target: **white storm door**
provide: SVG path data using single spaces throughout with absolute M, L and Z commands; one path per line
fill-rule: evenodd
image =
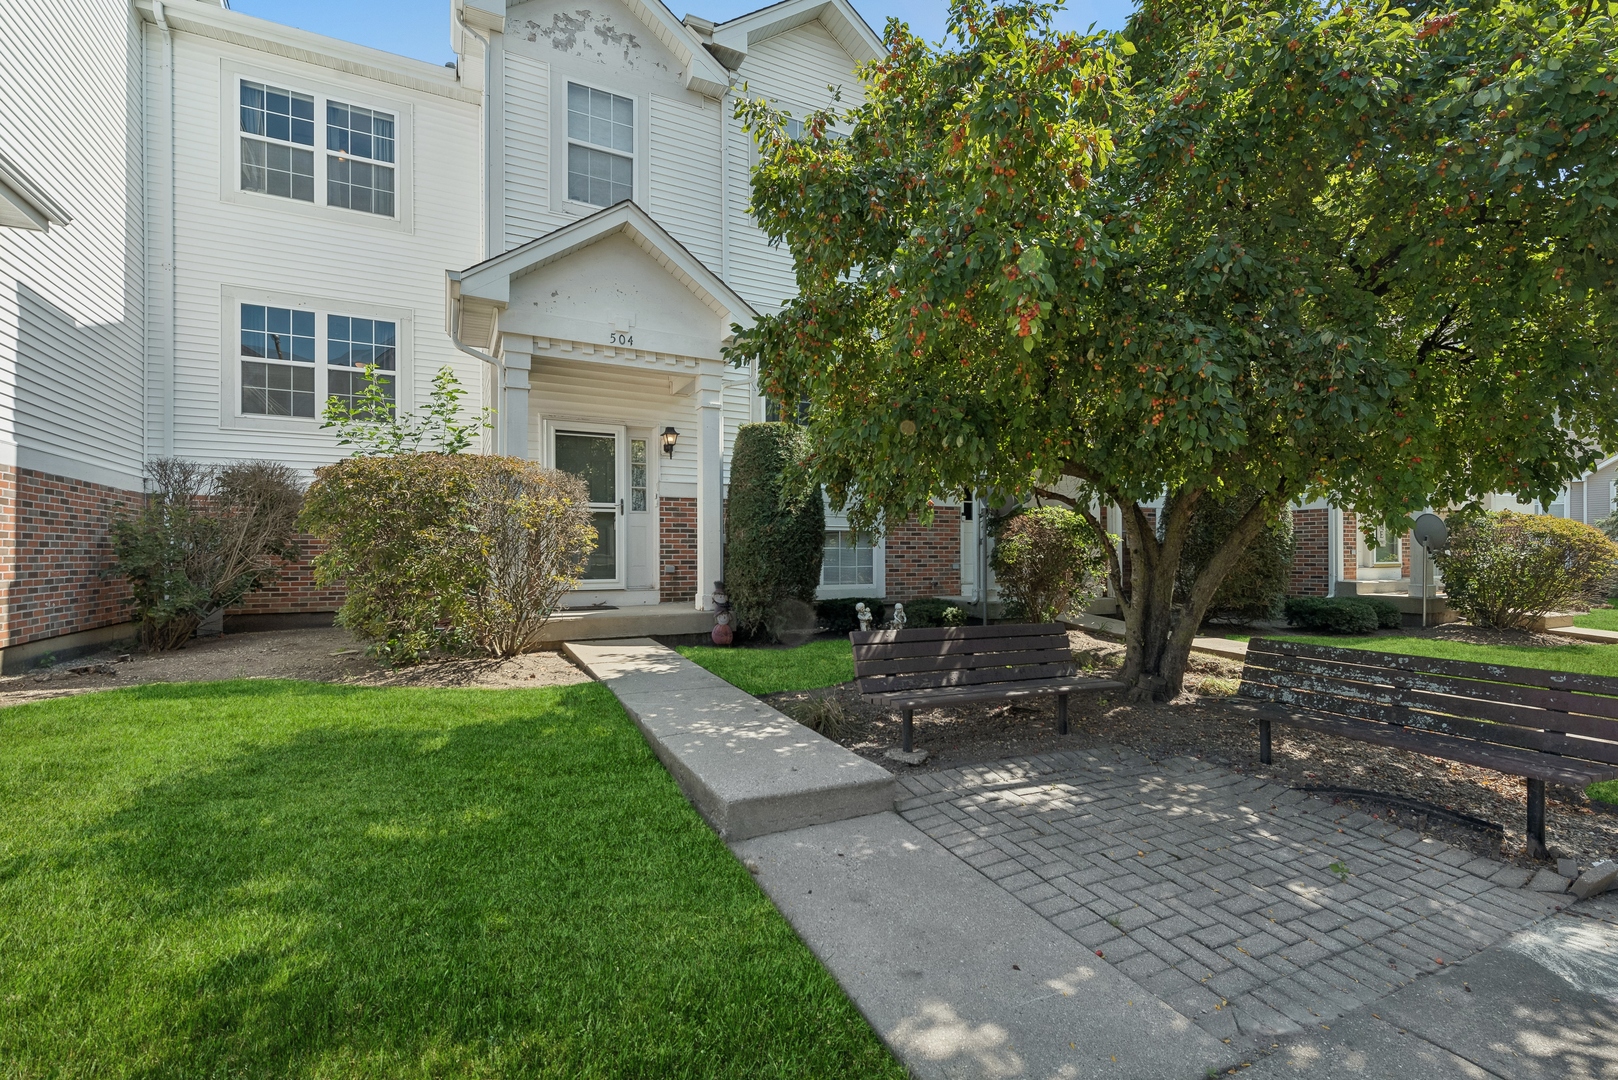
M 625 448 L 624 429 L 558 423 L 551 431 L 551 460 L 555 469 L 582 477 L 586 485 L 591 516 L 598 535 L 597 547 L 589 557 L 579 586 L 580 590 L 623 588 L 625 564 L 623 514 Z

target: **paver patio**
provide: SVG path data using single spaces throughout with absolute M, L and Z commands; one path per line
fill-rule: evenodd
M 1569 898 L 1524 887 L 1534 875 L 1356 813 L 1351 814 L 1290 788 L 1188 758 L 1155 763 L 1126 749 L 1086 749 L 1014 762 L 901 777 L 900 816 L 1216 1037 L 1282 1034 L 1327 1022 L 1486 948 L 1564 905 Z

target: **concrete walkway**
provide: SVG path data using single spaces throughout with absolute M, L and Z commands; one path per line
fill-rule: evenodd
M 829 742 L 651 641 L 579 643 L 567 651 L 616 692 L 684 789 L 889 1046 L 921 1079 L 1200 1078 L 1230 1069 L 1277 1077 L 1618 1077 L 1618 903 L 1598 899 L 1571 909 L 1555 875 L 1530 876 L 1358 815 L 1351 817 L 1288 788 L 1189 759 L 1155 763 L 1123 750 L 1084 750 L 943 773 L 909 773 L 896 782 L 882 769 Z

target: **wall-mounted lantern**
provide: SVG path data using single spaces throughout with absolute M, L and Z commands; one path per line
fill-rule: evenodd
M 675 428 L 668 426 L 663 432 L 661 438 L 662 447 L 665 454 L 672 459 L 679 434 Z

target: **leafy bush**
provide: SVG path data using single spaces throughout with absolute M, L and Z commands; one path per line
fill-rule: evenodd
M 1618 546 L 1597 528 L 1568 519 L 1503 511 L 1496 513 L 1477 513 L 1451 519 L 1448 551 L 1434 554 L 1434 561 L 1442 573 L 1449 603 L 1476 625 L 1523 629 L 1535 618 L 1556 610 L 1587 607 L 1606 595 L 1618 570 Z
M 872 597 L 855 597 L 851 598 L 837 598 L 820 600 L 815 603 L 816 614 L 823 629 L 835 633 L 844 634 L 860 629 L 855 609 L 857 604 L 865 603 L 873 616 L 873 627 L 880 625 L 887 613 L 883 599 Z
M 907 628 L 922 628 L 964 625 L 968 619 L 964 609 L 955 601 L 929 597 L 903 602 Z
M 998 523 L 992 563 L 1002 596 L 1006 598 L 1006 617 L 1041 622 L 1050 622 L 1084 598 L 1105 567 L 1105 554 L 1099 549 L 1094 532 L 1078 513 L 1060 506 L 1024 509 Z
M 298 557 L 293 535 L 303 495 L 295 473 L 285 465 L 267 461 L 246 461 L 218 467 L 174 458 L 152 460 L 146 469 L 150 487 L 141 510 L 134 517 L 115 520 L 110 528 L 115 562 L 109 573 L 125 577 L 131 586 L 131 602 L 140 620 L 140 640 L 146 648 L 161 650 L 179 648 L 206 618 L 274 579 L 282 562 Z
M 804 433 L 797 425 L 786 423 L 745 424 L 738 432 L 732 455 L 729 498 L 726 516 L 727 544 L 725 582 L 740 631 L 779 639 L 777 620 L 783 610 L 802 610 L 788 600 L 812 606 L 820 579 L 825 536 L 824 506 L 819 487 L 793 469 L 805 451 Z
M 354 457 L 319 469 L 307 497 L 303 523 L 330 546 L 315 562 L 317 581 L 345 585 L 348 593 L 336 621 L 373 641 L 373 652 L 393 663 L 413 663 L 435 650 L 456 651 L 474 644 L 498 656 L 526 650 L 560 598 L 575 585 L 596 540 L 581 480 L 514 458 L 453 454 Z
M 1402 615 L 1397 606 L 1388 601 L 1362 597 L 1294 597 L 1286 600 L 1284 605 L 1285 617 L 1289 625 L 1339 634 L 1362 634 L 1369 633 L 1379 628 L 1397 628 L 1401 623 Z
M 480 428 L 490 427 L 490 410 L 485 409 L 478 421 L 463 421 L 459 402 L 466 394 L 449 367 L 443 367 L 435 374 L 428 404 L 417 414 L 399 414 L 394 407 L 394 375 L 379 371 L 374 364 L 363 366 L 363 386 L 351 403 L 333 395 L 323 409 L 323 428 L 334 428 L 339 446 L 353 446 L 356 456 L 386 456 L 421 453 L 426 446 L 439 453 L 456 454 L 470 447 Z
M 1290 510 L 1285 510 L 1274 520 L 1268 523 L 1227 574 L 1216 591 L 1205 618 L 1212 621 L 1250 622 L 1274 618 L 1287 593 L 1294 552 L 1293 522 Z M 1176 584 L 1182 600 L 1232 531 L 1261 495 L 1251 488 L 1221 502 L 1205 496 L 1195 507 Z

